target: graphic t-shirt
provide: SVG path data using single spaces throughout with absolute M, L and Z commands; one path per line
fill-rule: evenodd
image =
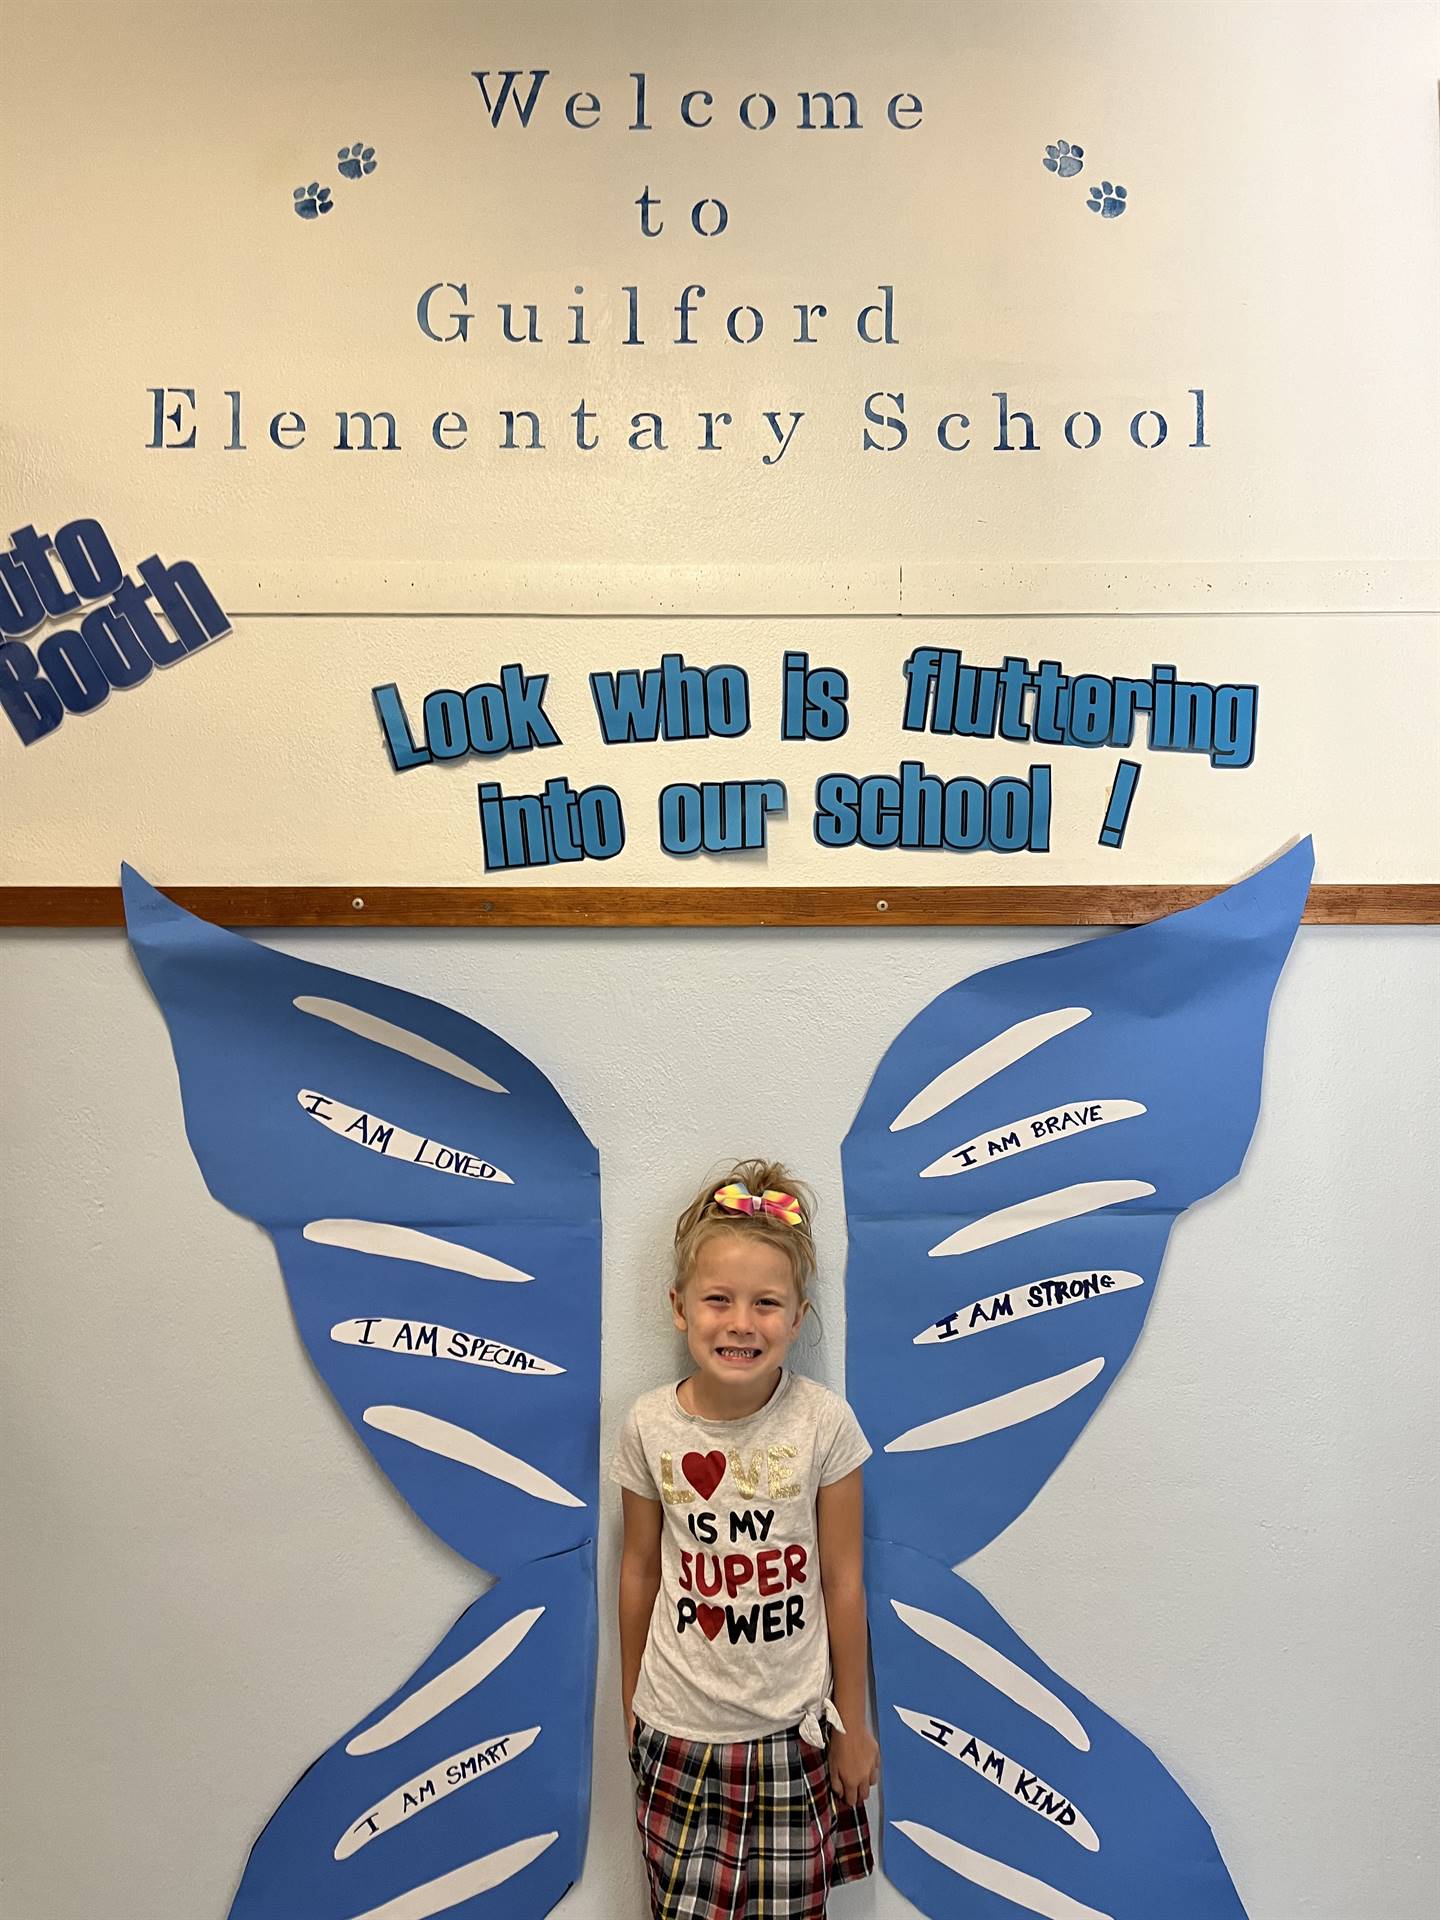
M 751 1741 L 796 1725 L 827 1702 L 831 1681 L 827 1622 L 816 1549 L 817 1490 L 846 1477 L 872 1452 L 847 1404 L 828 1389 L 786 1369 L 766 1406 L 740 1420 L 709 1420 L 685 1412 L 670 1385 L 641 1396 L 625 1419 L 610 1477 L 632 1492 L 662 1502 L 662 1574 L 634 1698 L 634 1711 L 646 1724 L 679 1737 L 722 1743 Z

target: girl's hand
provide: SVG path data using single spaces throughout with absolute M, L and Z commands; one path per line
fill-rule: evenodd
M 864 1802 L 875 1783 L 878 1774 L 879 1744 L 864 1726 L 847 1732 L 832 1730 L 828 1745 L 830 1775 L 837 1798 L 844 1805 L 858 1805 Z

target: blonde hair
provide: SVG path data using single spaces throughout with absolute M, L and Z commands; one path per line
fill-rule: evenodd
M 682 1295 L 704 1244 L 718 1233 L 727 1232 L 757 1237 L 783 1251 L 789 1261 L 800 1305 L 806 1304 L 817 1271 L 812 1226 L 815 1202 L 812 1191 L 781 1165 L 756 1158 L 743 1160 L 717 1175 L 713 1174 L 677 1220 L 674 1238 L 674 1288 Z M 768 1190 L 778 1190 L 795 1197 L 802 1219 L 794 1227 L 765 1212 L 749 1214 L 724 1208 L 713 1198 L 717 1189 L 736 1182 L 757 1196 Z

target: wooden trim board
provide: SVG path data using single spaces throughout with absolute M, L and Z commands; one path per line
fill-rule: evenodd
M 877 887 L 569 888 L 371 887 L 359 882 L 344 886 L 164 886 L 169 897 L 207 920 L 229 926 L 539 927 L 852 927 L 1132 925 L 1195 905 L 1221 889 L 1196 885 Z M 1320 884 L 1312 888 L 1304 918 L 1311 925 L 1440 924 L 1440 884 Z M 0 927 L 100 927 L 124 924 L 119 886 L 0 887 Z

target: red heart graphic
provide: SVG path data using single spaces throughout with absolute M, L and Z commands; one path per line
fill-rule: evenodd
M 697 1619 L 708 1640 L 713 1641 L 716 1637 L 724 1623 L 724 1614 L 723 1609 L 705 1604 L 700 1604 L 697 1609 Z
M 700 1495 L 702 1499 L 708 1499 L 718 1486 L 724 1474 L 727 1463 L 726 1454 L 718 1449 L 704 1455 L 693 1451 L 684 1455 L 681 1462 L 684 1476 Z

